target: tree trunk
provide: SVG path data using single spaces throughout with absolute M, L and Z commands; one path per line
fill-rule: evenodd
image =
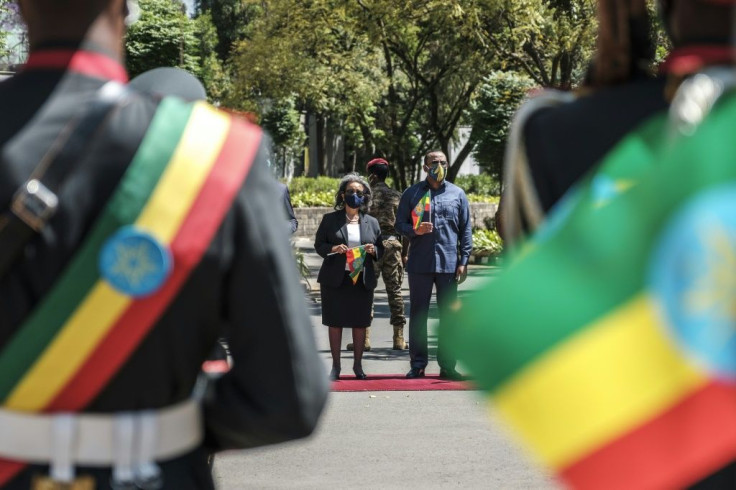
M 466 143 L 455 158 L 450 167 L 448 171 L 448 180 L 454 182 L 455 179 L 462 165 L 469 155 L 475 146 L 473 139 L 472 131 Z
M 325 135 L 325 121 L 323 116 L 317 114 L 316 119 L 316 148 L 317 162 L 315 162 L 318 170 L 318 175 L 326 175 L 326 168 Z

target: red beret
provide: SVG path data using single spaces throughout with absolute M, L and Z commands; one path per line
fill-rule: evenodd
M 367 163 L 366 168 L 367 170 L 371 168 L 372 166 L 377 165 L 384 165 L 389 166 L 389 165 L 388 161 L 382 158 L 376 158 L 371 160 Z

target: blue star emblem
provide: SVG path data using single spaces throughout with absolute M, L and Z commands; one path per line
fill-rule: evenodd
M 99 256 L 99 265 L 100 275 L 115 289 L 122 293 L 132 297 L 142 297 L 150 295 L 156 291 L 163 285 L 170 274 L 172 264 L 170 251 L 153 236 L 132 226 L 127 226 L 120 229 L 104 243 Z
M 736 186 L 728 185 L 709 190 L 697 195 L 676 212 L 662 234 L 652 256 L 649 273 L 650 285 L 666 324 L 680 346 L 702 366 L 720 378 L 736 380 Z

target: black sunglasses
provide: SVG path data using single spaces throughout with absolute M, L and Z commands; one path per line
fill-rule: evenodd
M 364 196 L 364 192 L 362 191 L 356 191 L 353 189 L 348 189 L 344 192 L 348 195 L 352 195 L 355 194 L 359 197 L 363 197 Z
M 431 161 L 429 165 L 439 165 L 446 166 L 448 165 L 448 161 L 444 160 L 434 160 L 436 161 Z

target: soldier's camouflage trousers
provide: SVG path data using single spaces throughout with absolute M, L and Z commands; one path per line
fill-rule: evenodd
M 382 274 L 386 289 L 391 315 L 390 320 L 390 324 L 394 326 L 404 326 L 406 322 L 404 310 L 404 303 L 401 292 L 401 288 L 403 277 L 403 266 L 401 258 L 402 246 L 399 240 L 394 238 L 383 241 L 384 249 L 383 255 L 376 263 L 375 269 L 376 277 Z

